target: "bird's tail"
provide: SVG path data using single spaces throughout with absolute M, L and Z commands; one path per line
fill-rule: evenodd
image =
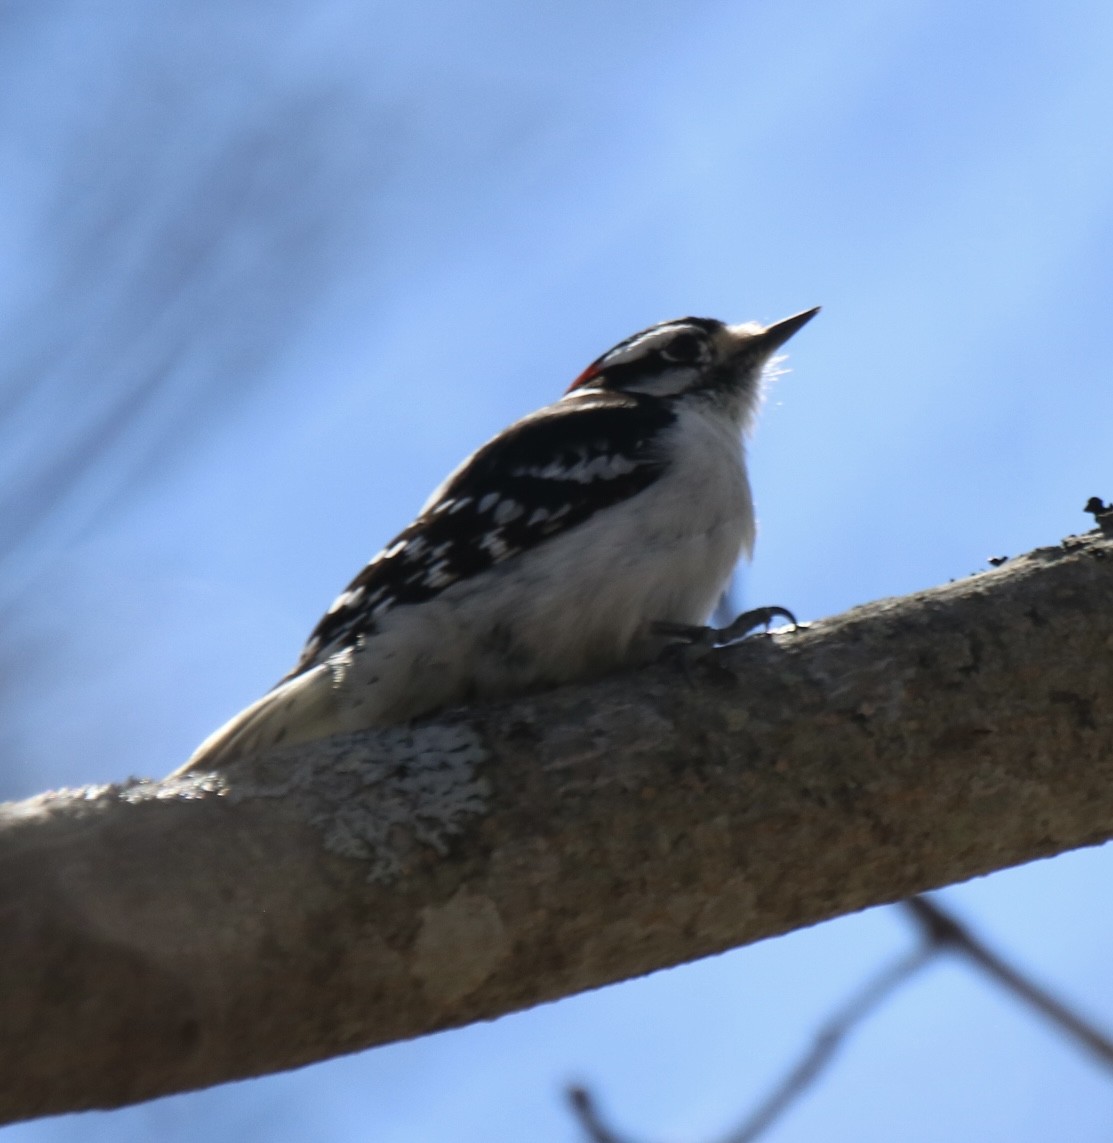
M 171 778 L 197 770 L 215 769 L 266 750 L 310 740 L 337 732 L 337 696 L 333 675 L 324 663 L 282 683 L 243 710 L 206 738 L 183 765 L 173 772 Z

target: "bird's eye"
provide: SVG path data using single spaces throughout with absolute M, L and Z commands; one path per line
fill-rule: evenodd
M 703 355 L 703 345 L 702 340 L 692 333 L 680 333 L 673 337 L 661 350 L 661 354 L 666 360 L 677 363 L 689 364 L 699 361 Z

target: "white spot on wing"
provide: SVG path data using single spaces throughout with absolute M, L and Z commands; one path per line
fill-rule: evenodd
M 513 475 L 528 476 L 547 480 L 564 481 L 586 484 L 596 480 L 609 480 L 635 471 L 638 466 L 636 462 L 628 457 L 616 454 L 605 454 L 588 459 L 585 455 L 575 463 L 570 465 L 559 461 L 554 461 L 543 467 L 525 467 L 517 469 Z
M 333 602 L 329 608 L 327 614 L 331 615 L 341 610 L 357 604 L 363 594 L 363 588 L 359 587 L 350 591 L 346 591 L 340 594 Z
M 496 560 L 501 559 L 509 553 L 510 549 L 498 531 L 493 531 L 485 534 L 479 541 L 479 546 L 490 554 Z
M 524 511 L 523 507 L 515 501 L 507 499 L 500 502 L 494 512 L 493 517 L 497 524 L 502 525 L 509 523 L 523 515 Z
M 454 574 L 448 571 L 448 560 L 441 560 L 427 568 L 424 578 L 425 584 L 432 588 L 439 588 L 451 583 L 457 578 Z

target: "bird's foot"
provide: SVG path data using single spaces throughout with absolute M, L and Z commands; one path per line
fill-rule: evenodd
M 794 629 L 798 626 L 796 619 L 792 612 L 779 606 L 768 606 L 748 610 L 742 613 L 731 623 L 721 628 L 659 621 L 650 625 L 654 634 L 666 637 L 676 644 L 696 652 L 696 659 L 714 648 L 725 647 L 739 641 L 760 627 L 768 628 L 775 618 L 787 619 Z

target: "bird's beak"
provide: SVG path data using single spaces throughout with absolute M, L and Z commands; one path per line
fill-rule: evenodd
M 742 326 L 730 327 L 748 354 L 757 353 L 767 356 L 773 353 L 792 337 L 820 311 L 819 306 L 783 319 L 764 328 L 755 330 L 753 326 Z

